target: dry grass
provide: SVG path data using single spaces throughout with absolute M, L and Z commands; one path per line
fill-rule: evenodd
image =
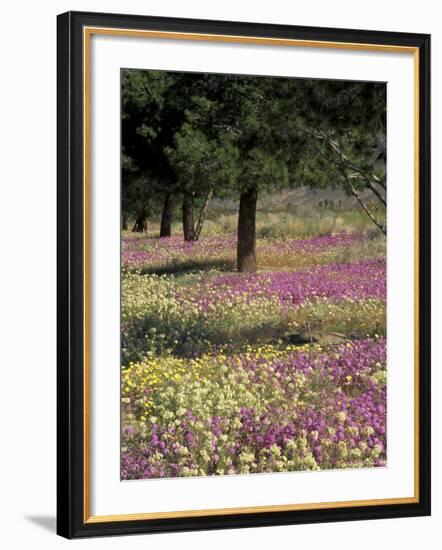
M 324 210 L 313 206 L 309 209 L 304 208 L 302 214 L 298 214 L 292 209 L 276 211 L 258 211 L 256 221 L 257 238 L 275 238 L 280 239 L 289 238 L 300 239 L 332 234 L 337 232 L 360 233 L 379 233 L 371 221 L 363 211 L 357 208 L 335 211 L 330 209 Z M 210 237 L 236 233 L 237 229 L 238 216 L 237 212 L 224 211 L 218 210 L 209 210 L 207 218 L 203 227 L 202 237 Z M 159 219 L 153 219 L 149 224 L 148 234 L 152 236 L 158 236 L 160 227 Z M 182 235 L 182 223 L 177 212 L 176 220 L 172 225 L 172 235 Z M 385 212 L 378 210 L 376 214 L 380 222 L 385 223 Z

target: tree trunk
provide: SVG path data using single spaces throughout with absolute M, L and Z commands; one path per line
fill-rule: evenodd
M 160 231 L 160 237 L 171 237 L 171 229 L 174 207 L 174 202 L 175 196 L 171 193 L 167 193 L 164 203 L 161 220 Z
M 213 189 L 210 189 L 210 190 L 200 210 L 198 221 L 195 232 L 195 240 L 198 240 L 201 234 L 207 211 L 208 206 L 213 193 Z
M 122 220 L 122 228 L 123 230 L 127 230 L 128 228 L 128 223 L 127 216 L 124 214 L 123 213 Z
M 257 189 L 253 188 L 241 194 L 239 211 L 238 224 L 237 264 L 237 268 L 239 272 L 256 272 L 256 219 Z
M 182 213 L 183 225 L 184 241 L 194 241 L 195 239 L 194 219 L 193 214 L 193 198 L 185 194 L 183 198 Z
M 147 207 L 143 207 L 140 211 L 136 219 L 135 223 L 133 227 L 132 232 L 137 232 L 141 233 L 146 232 L 147 234 L 148 228 L 148 212 Z

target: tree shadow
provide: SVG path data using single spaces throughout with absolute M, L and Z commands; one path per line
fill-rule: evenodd
M 224 259 L 212 259 L 208 260 L 195 260 L 173 261 L 161 267 L 146 267 L 141 270 L 141 275 L 149 275 L 153 274 L 157 275 L 182 274 L 196 272 L 213 270 L 224 271 L 232 271 L 235 267 L 235 262 Z
M 49 532 L 54 533 L 56 532 L 56 516 L 35 516 L 25 516 L 25 519 Z

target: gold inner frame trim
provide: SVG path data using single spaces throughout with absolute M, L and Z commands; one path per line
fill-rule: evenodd
M 84 217 L 84 382 L 84 405 L 83 409 L 84 429 L 84 495 L 83 506 L 84 523 L 94 523 L 211 516 L 222 515 L 345 508 L 355 506 L 381 506 L 397 504 L 410 504 L 419 502 L 419 74 L 419 51 L 417 47 L 344 42 L 316 41 L 262 37 L 249 37 L 230 35 L 124 29 L 101 27 L 83 27 L 84 131 L 84 201 L 83 205 Z M 294 47 L 323 48 L 363 51 L 398 53 L 412 53 L 414 64 L 414 345 L 414 495 L 409 497 L 277 505 L 173 511 L 95 516 L 91 515 L 90 450 L 91 446 L 90 435 L 90 402 L 91 398 L 90 381 L 90 203 L 90 170 L 91 162 L 90 151 L 91 63 L 91 36 L 98 35 L 146 38 L 238 43 Z

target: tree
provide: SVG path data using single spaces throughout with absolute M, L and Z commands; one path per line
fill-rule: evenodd
M 385 148 L 379 147 L 385 134 L 386 116 L 385 84 L 374 83 L 267 78 L 251 80 L 247 78 L 240 84 L 240 109 L 237 130 L 237 144 L 241 153 L 240 209 L 238 223 L 238 247 L 237 262 L 239 271 L 254 271 L 256 267 L 256 236 L 255 223 L 258 192 L 270 192 L 276 188 L 308 184 L 313 187 L 326 186 L 333 182 L 345 188 L 356 197 L 372 221 L 385 233 L 385 227 L 377 221 L 359 196 L 358 189 L 364 186 L 368 187 L 382 204 L 386 206 L 385 192 Z M 320 142 L 321 155 L 317 154 L 319 138 Z
M 332 184 L 341 186 L 357 198 L 362 207 L 381 230 L 386 230 L 360 198 L 360 190 L 368 186 L 381 203 L 385 205 L 385 149 L 379 153 L 379 147 L 385 134 L 385 84 L 252 76 L 146 72 L 136 70 L 134 77 L 130 71 L 124 88 L 123 133 L 124 152 L 128 159 L 123 189 L 131 205 L 137 204 L 138 214 L 148 201 L 163 205 L 161 235 L 169 236 L 173 198 L 182 197 L 183 232 L 185 240 L 198 240 L 211 196 L 239 197 L 237 264 L 239 271 L 256 271 L 256 212 L 259 195 L 283 188 L 300 185 L 320 187 Z
M 367 155 L 358 162 L 353 156 L 352 160 L 345 151 L 345 145 L 330 133 L 318 131 L 314 135 L 321 141 L 322 148 L 318 148 L 320 154 L 326 158 L 337 167 L 349 191 L 356 199 L 364 211 L 377 228 L 385 235 L 387 234 L 386 226 L 380 221 L 376 217 L 369 207 L 362 199 L 358 191 L 358 186 L 362 185 L 371 191 L 379 203 L 386 209 L 386 193 L 385 162 L 379 162 L 379 158 L 377 154 L 372 155 L 372 159 Z
M 191 124 L 195 117 L 207 117 L 204 90 L 208 75 L 196 73 L 166 73 L 158 71 L 146 71 L 131 70 L 123 72 L 123 158 L 129 159 L 130 171 L 123 169 L 124 218 L 130 215 L 140 218 L 145 208 L 145 201 L 150 202 L 155 208 L 161 204 L 161 216 L 160 237 L 171 235 L 171 226 L 176 200 L 180 195 L 183 200 L 183 225 L 186 240 L 196 240 L 200 235 L 214 183 L 209 181 L 209 170 L 214 168 L 211 158 L 214 154 L 214 145 L 203 136 L 204 145 L 200 146 Z M 196 226 L 193 220 L 194 205 L 201 202 L 201 208 Z
M 162 211 L 160 227 L 160 237 L 170 237 L 174 210 L 175 206 L 175 195 L 171 191 L 167 191 L 164 200 Z
M 289 148 L 284 129 L 274 125 L 274 116 L 278 107 L 278 88 L 274 79 L 262 77 L 248 77 L 223 75 L 211 76 L 207 81 L 204 89 L 205 101 L 199 104 L 206 107 L 205 112 L 206 118 L 197 116 L 192 119 L 193 126 L 197 125 L 203 135 L 208 135 L 216 154 L 206 156 L 211 161 L 207 163 L 208 172 L 213 175 L 221 176 L 223 193 L 239 196 L 240 202 L 238 225 L 237 265 L 239 271 L 256 271 L 256 207 L 259 192 L 289 186 L 289 167 L 292 156 L 296 150 L 297 137 L 291 138 Z M 197 139 L 202 142 L 202 136 Z
M 123 216 L 130 216 L 141 219 L 149 209 L 148 205 L 161 205 L 162 213 L 161 236 L 170 236 L 173 211 L 174 195 L 177 191 L 176 176 L 165 152 L 167 147 L 172 145 L 175 132 L 180 128 L 185 116 L 184 111 L 185 101 L 179 93 L 179 82 L 182 76 L 160 71 L 131 70 L 122 71 L 122 141 L 123 147 L 122 178 Z
M 308 146 L 304 152 L 302 164 L 302 179 L 307 182 L 314 177 L 314 186 L 329 185 L 331 179 L 348 193 L 354 196 L 363 210 L 378 229 L 386 235 L 386 226 L 379 220 L 360 196 L 360 191 L 365 188 L 370 190 L 374 199 L 382 208 L 386 209 L 386 89 L 383 83 L 326 81 L 319 84 L 305 83 L 311 90 L 309 97 L 309 110 L 304 115 L 299 130 L 305 134 Z M 319 183 L 318 178 L 327 178 Z
M 287 147 L 281 147 L 282 141 L 287 139 L 272 125 L 272 116 L 275 106 L 274 79 L 223 75 L 200 75 L 196 92 L 190 99 L 185 122 L 175 137 L 174 146 L 167 151 L 178 176 L 183 197 L 183 224 L 185 240 L 198 239 L 208 202 L 213 193 L 219 196 L 240 196 L 238 266 L 240 270 L 256 270 L 255 245 L 255 234 L 256 200 L 258 189 L 288 186 L 288 172 L 287 163 L 293 148 L 293 139 L 290 153 Z M 194 223 L 193 208 L 197 198 L 202 203 L 196 228 Z
M 147 205 L 149 201 L 149 189 L 146 183 L 146 178 L 140 171 L 131 157 L 123 154 L 122 159 L 122 223 L 123 229 L 128 229 L 128 217 L 135 217 L 135 223 L 132 229 L 135 232 L 147 232 L 147 226 L 148 210 Z
M 188 113 L 188 122 L 184 123 L 181 129 L 175 136 L 174 147 L 168 149 L 169 158 L 176 171 L 180 190 L 183 196 L 182 212 L 184 240 L 189 241 L 198 240 L 201 234 L 208 206 L 214 192 L 222 196 L 222 189 L 229 187 L 235 177 L 236 161 L 236 150 L 232 145 L 227 135 L 219 134 L 215 137 L 210 138 L 194 125 L 195 121 L 192 115 Z M 194 215 L 194 206 L 199 204 L 199 211 L 196 225 Z

